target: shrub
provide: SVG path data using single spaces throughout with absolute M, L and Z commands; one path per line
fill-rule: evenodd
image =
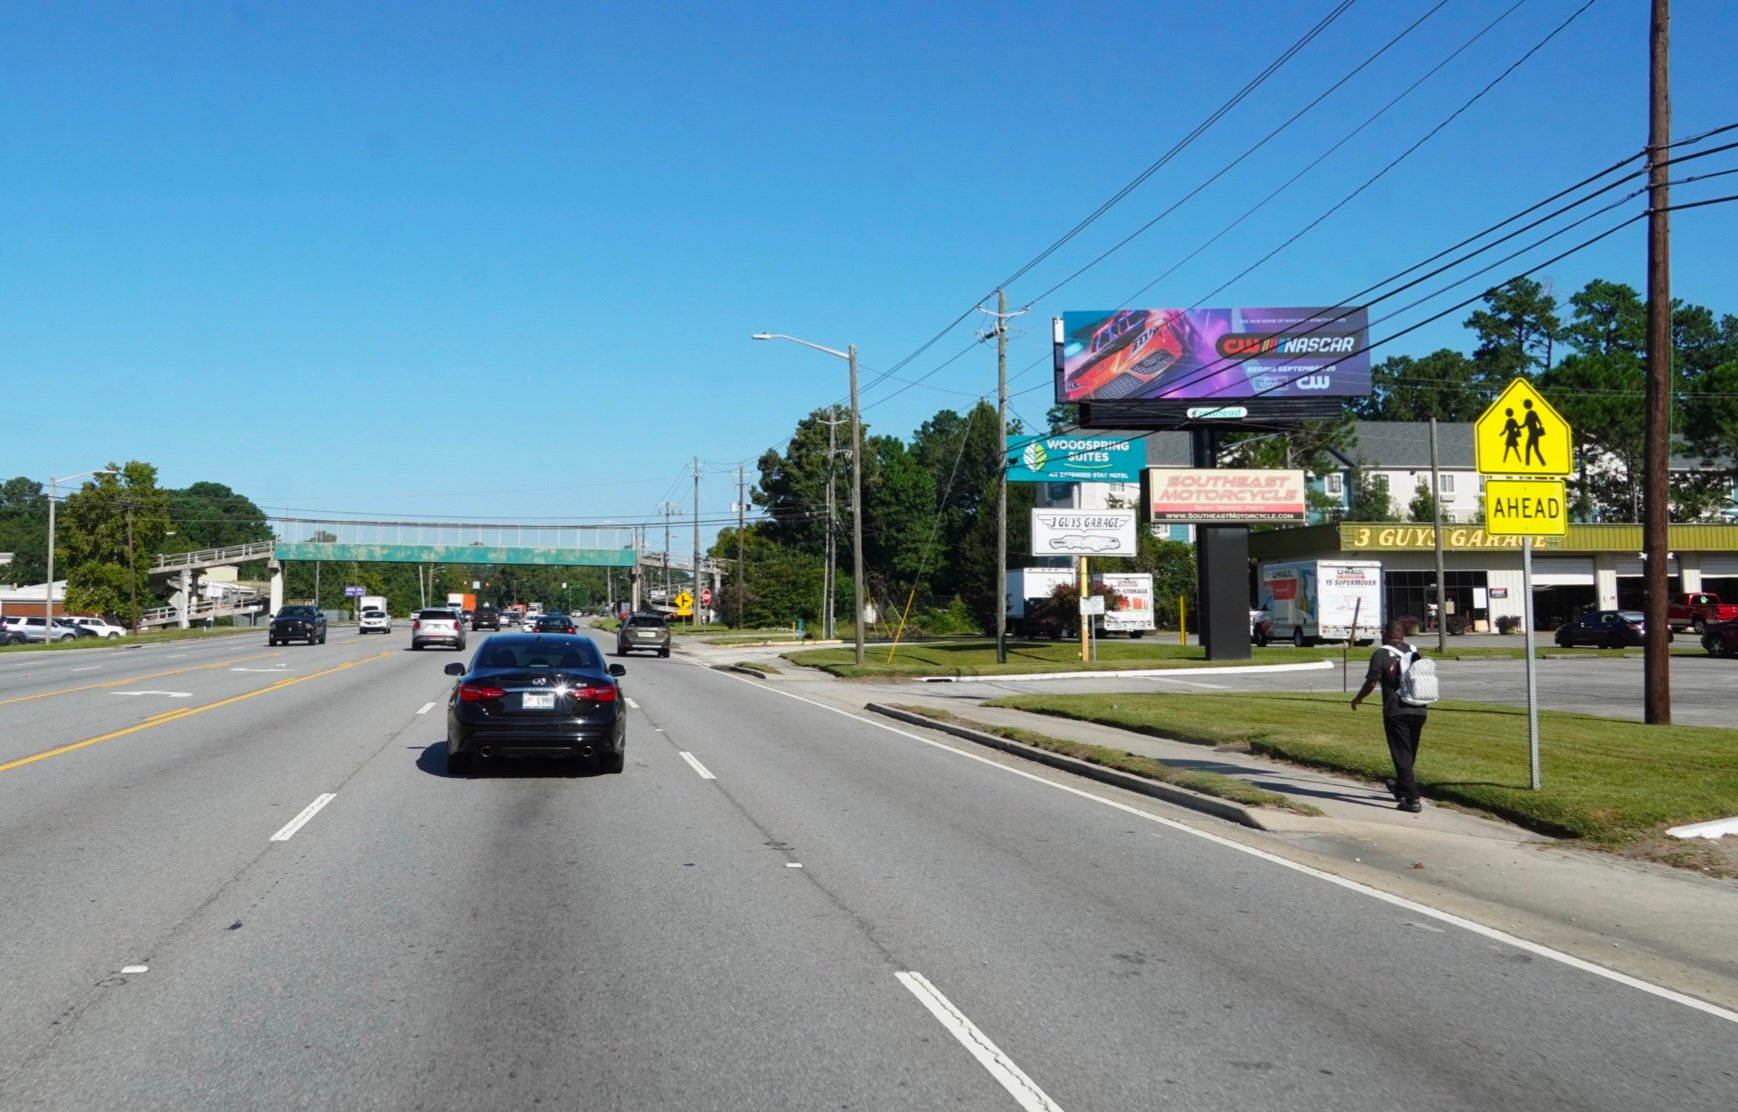
M 1397 619 L 1402 625 L 1407 636 L 1420 632 L 1423 627 L 1423 623 L 1418 617 L 1410 615 L 1404 615 Z
M 1516 615 L 1501 615 L 1496 620 L 1496 627 L 1499 633 L 1506 634 L 1514 634 L 1519 628 L 1522 621 L 1521 617 Z

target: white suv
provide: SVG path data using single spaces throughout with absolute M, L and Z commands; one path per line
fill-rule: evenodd
M 77 616 L 71 616 L 68 620 L 77 625 L 93 631 L 101 638 L 119 638 L 125 635 L 127 631 L 123 627 L 110 623 L 101 617 Z
M 359 632 L 364 634 L 377 631 L 383 633 L 390 633 L 392 628 L 390 615 L 384 610 L 372 608 L 361 611 L 359 621 Z

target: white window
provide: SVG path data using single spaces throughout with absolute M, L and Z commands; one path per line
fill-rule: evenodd
M 1328 495 L 1334 497 L 1341 497 L 1344 492 L 1344 477 L 1341 473 L 1335 472 L 1324 475 L 1324 492 Z
M 1444 496 L 1452 497 L 1455 493 L 1455 476 L 1451 473 L 1439 473 L 1439 493 Z

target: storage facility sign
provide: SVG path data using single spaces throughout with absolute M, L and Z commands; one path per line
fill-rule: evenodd
M 1035 556 L 1133 556 L 1137 555 L 1136 511 L 1116 509 L 1098 510 L 1069 510 L 1035 509 L 1031 511 L 1031 554 Z
M 1300 470 L 1262 470 L 1149 468 L 1151 521 L 1155 523 L 1224 523 L 1228 522 L 1283 523 L 1304 523 L 1307 519 L 1304 472 Z
M 1006 443 L 1008 481 L 1015 482 L 1136 482 L 1146 460 L 1142 439 L 1077 433 L 1057 436 L 1009 436 Z

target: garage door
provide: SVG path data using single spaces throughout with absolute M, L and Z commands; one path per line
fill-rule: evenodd
M 1723 556 L 1704 555 L 1701 559 L 1701 568 L 1703 576 L 1722 577 L 1738 577 L 1738 556 Z
M 1557 557 L 1543 558 L 1535 557 L 1533 564 L 1533 582 L 1536 587 L 1559 586 L 1594 586 L 1594 562 L 1592 557 Z
M 1644 575 L 1645 561 L 1638 556 L 1619 556 L 1616 561 L 1616 574 L 1620 577 L 1640 577 Z M 1676 557 L 1672 555 L 1668 562 L 1668 576 L 1674 576 L 1678 574 L 1678 563 Z

